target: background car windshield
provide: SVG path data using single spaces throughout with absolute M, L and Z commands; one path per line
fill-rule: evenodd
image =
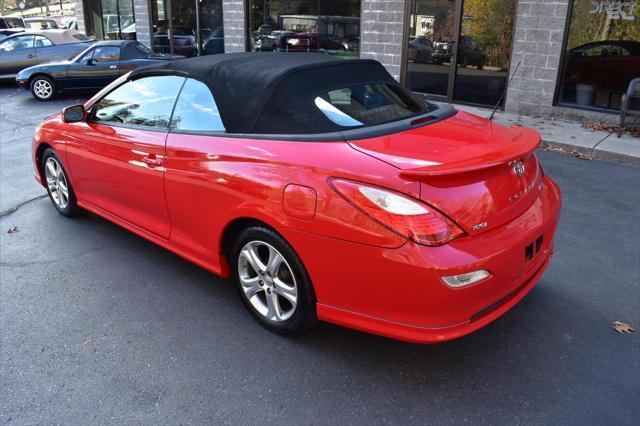
M 23 27 L 22 20 L 18 18 L 4 17 L 0 19 L 0 29 L 15 28 L 21 28 Z
M 435 107 L 417 98 L 413 95 L 400 87 L 386 84 L 366 84 L 330 91 L 314 99 L 316 106 L 332 121 L 340 126 L 351 127 L 366 125 L 373 125 L 402 119 L 433 110 Z
M 154 76 L 139 79 L 125 83 L 112 91 L 94 105 L 93 115 L 98 122 L 105 123 L 122 124 L 162 128 L 168 128 L 171 113 L 178 93 L 184 81 L 184 77 L 168 76 Z
M 136 46 L 135 46 L 143 55 L 147 56 L 152 54 L 153 53 L 151 49 L 142 44 L 136 44 Z
M 96 47 L 93 55 L 93 60 L 98 63 L 107 62 L 114 62 L 118 61 L 120 54 L 120 48 L 113 46 L 100 46 Z

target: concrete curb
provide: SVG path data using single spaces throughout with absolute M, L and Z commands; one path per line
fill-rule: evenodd
M 618 153 L 607 150 L 596 149 L 573 145 L 555 141 L 543 139 L 542 142 L 542 149 L 546 146 L 552 148 L 552 150 L 561 150 L 570 155 L 575 153 L 585 157 L 590 160 L 594 159 L 617 162 L 631 165 L 640 166 L 640 157 L 632 155 Z

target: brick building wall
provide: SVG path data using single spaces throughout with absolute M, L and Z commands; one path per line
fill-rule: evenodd
M 223 12 L 224 44 L 225 53 L 242 52 L 246 50 L 245 8 L 245 2 L 242 0 L 223 0 L 222 4 Z
M 519 68 L 513 79 L 507 95 L 506 106 L 507 111 L 527 114 L 544 112 L 549 113 L 553 102 L 558 72 L 567 12 L 568 0 L 520 0 L 518 3 L 515 33 L 512 49 L 511 74 L 515 71 L 516 65 L 520 62 Z
M 78 30 L 81 32 L 86 33 L 86 30 L 84 18 L 84 7 L 83 0 L 76 0 L 75 3 L 75 14 L 78 25 Z
M 361 23 L 360 52 L 361 58 L 375 59 L 384 65 L 393 77 L 399 80 L 400 76 L 403 46 L 405 0 L 361 0 Z
M 136 39 L 148 47 L 152 47 L 151 13 L 150 5 L 148 0 L 142 0 L 138 1 L 134 1 L 134 11 L 136 34 Z

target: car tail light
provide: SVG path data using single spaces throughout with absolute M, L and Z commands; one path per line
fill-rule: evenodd
M 388 190 L 356 182 L 339 179 L 332 179 L 328 182 L 345 200 L 374 220 L 394 232 L 420 244 L 431 246 L 437 246 L 442 245 L 465 233 L 451 220 L 435 209 L 413 198 Z

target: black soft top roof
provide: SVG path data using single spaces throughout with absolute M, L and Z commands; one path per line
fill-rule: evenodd
M 336 132 L 344 129 L 331 121 L 315 106 L 314 101 L 317 96 L 336 89 L 367 83 L 385 83 L 397 85 L 397 83 L 379 62 L 371 60 L 347 60 L 320 53 L 238 53 L 205 56 L 171 61 L 136 69 L 130 75 L 131 79 L 152 75 L 180 75 L 197 79 L 206 84 L 212 91 L 226 129 L 229 133 L 260 134 L 306 134 Z

